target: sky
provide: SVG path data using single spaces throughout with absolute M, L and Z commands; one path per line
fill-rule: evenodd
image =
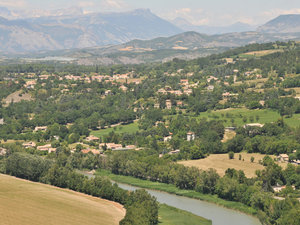
M 149 9 L 154 13 L 163 18 L 168 20 L 172 20 L 178 17 L 183 18 L 195 25 L 201 25 L 220 26 L 229 25 L 238 22 L 242 22 L 254 25 L 262 24 L 272 19 L 281 14 L 300 14 L 300 0 L 0 0 L 0 5 L 14 10 L 28 10 L 41 11 L 54 10 L 63 8 L 78 7 L 82 7 L 85 13 L 94 12 L 113 12 L 128 11 L 140 8 L 145 8 Z

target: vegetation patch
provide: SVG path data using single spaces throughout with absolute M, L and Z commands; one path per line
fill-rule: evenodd
M 113 132 L 118 134 L 127 133 L 134 133 L 138 131 L 139 129 L 138 124 L 139 123 L 135 122 L 127 125 L 121 125 L 114 127 L 103 129 L 96 131 L 92 131 L 91 134 L 97 137 L 102 137 L 109 134 L 109 133 Z
M 159 210 L 159 224 L 162 225 L 190 225 L 194 224 L 201 225 L 211 225 L 212 223 L 211 221 L 199 216 L 197 216 L 193 214 L 186 211 L 182 210 L 169 206 L 165 204 L 161 204 Z

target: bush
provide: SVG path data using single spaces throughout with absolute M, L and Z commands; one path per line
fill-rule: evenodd
M 229 158 L 230 159 L 234 159 L 234 152 L 230 151 L 228 154 Z

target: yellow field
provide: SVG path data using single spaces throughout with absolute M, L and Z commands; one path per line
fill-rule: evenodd
M 28 181 L 5 175 L 0 174 L 0 224 L 3 225 L 80 225 L 90 225 L 94 224 L 107 225 L 119 224 L 119 222 L 125 215 L 125 210 L 122 205 L 109 201 L 68 190 L 62 189 L 47 185 Z
M 260 57 L 263 56 L 275 53 L 276 52 L 283 52 L 283 50 L 281 49 L 276 49 L 272 50 L 268 50 L 254 51 L 246 53 L 243 54 L 247 55 L 251 55 Z
M 265 155 L 255 153 L 251 154 L 245 153 L 235 153 L 234 157 L 235 158 L 230 160 L 228 156 L 228 154 L 213 154 L 208 157 L 204 159 L 197 160 L 183 161 L 179 162 L 179 163 L 189 167 L 194 166 L 198 168 L 203 170 L 207 170 L 210 168 L 214 168 L 220 176 L 223 176 L 228 168 L 233 168 L 237 170 L 243 170 L 246 176 L 250 178 L 255 176 L 255 171 L 264 169 L 264 167 L 257 162 L 262 159 Z M 256 159 L 254 161 L 252 164 L 250 160 L 252 156 Z M 243 160 L 239 160 L 239 154 L 241 154 L 244 161 Z M 270 156 L 273 158 L 276 156 Z

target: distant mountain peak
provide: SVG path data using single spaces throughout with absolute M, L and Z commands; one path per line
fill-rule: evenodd
M 257 29 L 259 32 L 270 33 L 296 33 L 300 32 L 300 14 L 287 14 L 285 15 L 281 15 L 273 19 L 265 24 L 261 26 Z

